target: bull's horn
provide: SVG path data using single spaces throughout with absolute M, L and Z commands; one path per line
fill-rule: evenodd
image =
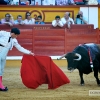
M 63 58 L 63 56 L 64 58 L 66 54 L 65 54 L 60 57 L 56 59 L 59 60 Z
M 76 59 L 73 59 L 78 61 L 81 60 L 81 58 L 82 58 L 80 54 L 76 53 L 74 54 L 80 58 Z

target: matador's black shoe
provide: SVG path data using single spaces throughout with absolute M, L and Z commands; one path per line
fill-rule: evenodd
M 4 91 L 4 92 L 8 91 L 8 88 L 6 86 L 5 89 L 0 88 L 0 91 Z

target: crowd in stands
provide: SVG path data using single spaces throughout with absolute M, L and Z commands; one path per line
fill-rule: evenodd
M 0 22 L 2 24 L 6 24 L 10 26 L 13 26 L 15 24 L 16 25 L 20 24 L 18 25 L 27 25 L 42 24 L 47 24 L 42 20 L 42 16 L 40 15 L 36 17 L 38 18 L 33 18 L 31 17 L 31 13 L 30 12 L 26 12 L 24 21 L 21 15 L 18 15 L 15 21 L 13 17 L 10 13 L 9 15 L 9 13 L 5 14 L 5 18 L 2 18 Z M 83 16 L 83 12 L 81 11 L 79 11 L 75 18 L 76 19 L 74 19 L 70 17 L 70 13 L 68 12 L 67 11 L 61 19 L 59 15 L 55 16 L 55 18 L 51 23 L 53 27 L 58 27 L 56 26 L 63 27 L 65 25 L 67 25 L 68 28 L 70 28 L 70 25 L 73 24 L 88 24 L 87 19 Z
M 52 24 L 55 28 L 57 26 L 64 27 L 62 26 L 67 25 L 68 28 L 70 28 L 70 25 L 73 24 L 88 24 L 87 19 L 83 16 L 83 12 L 81 11 L 80 10 L 75 18 L 75 20 L 74 20 L 70 17 L 70 13 L 68 12 L 65 13 L 64 17 L 60 18 L 60 16 L 56 16 L 54 21 L 52 21 Z
M 35 19 L 31 17 L 31 13 L 30 12 L 26 12 L 25 17 L 25 19 L 23 20 L 21 15 L 18 15 L 16 20 L 14 20 L 13 16 L 10 14 L 9 13 L 5 14 L 5 18 L 1 19 L 0 23 L 2 24 L 6 24 L 12 26 L 15 24 L 24 25 L 24 24 L 28 25 L 31 24 L 29 25 L 36 24 L 45 24 L 42 20 L 42 16 L 40 15 L 36 18 L 38 19 Z
M 99 5 L 100 4 L 100 0 L 0 0 L 0 4 L 11 5 L 65 5 L 63 6 L 70 5 Z

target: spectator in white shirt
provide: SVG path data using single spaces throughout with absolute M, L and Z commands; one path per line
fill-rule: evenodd
M 52 24 L 55 28 L 56 26 L 63 27 L 64 26 L 61 20 L 60 21 L 60 16 L 56 16 L 55 18 L 56 19 L 52 21 Z
M 74 24 L 74 20 L 71 18 L 70 17 L 70 13 L 68 12 L 67 11 L 62 19 L 61 17 L 61 20 L 64 25 L 68 25 L 68 28 L 70 28 L 70 24 Z
M 30 12 L 26 12 L 26 19 L 24 21 L 25 24 L 32 24 L 30 25 L 35 24 L 35 19 L 33 18 L 31 18 L 31 13 Z

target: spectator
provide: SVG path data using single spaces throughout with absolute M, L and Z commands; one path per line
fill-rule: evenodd
M 52 25 L 55 27 L 58 26 L 63 27 L 64 26 L 61 20 L 60 21 L 60 16 L 56 16 L 55 18 L 56 19 L 52 21 Z
M 38 19 L 38 17 L 35 13 L 34 15 L 35 23 Z
M 98 0 L 88 0 L 87 4 L 90 5 L 98 5 Z
M 35 5 L 35 4 L 34 0 L 31 0 L 30 6 L 31 5 Z
M 35 19 L 33 18 L 31 18 L 31 13 L 30 12 L 26 12 L 26 16 L 25 17 L 26 19 L 24 21 L 25 24 L 35 24 Z
M 70 28 L 70 24 L 74 24 L 74 22 L 72 18 L 70 18 L 70 13 L 68 12 L 66 12 L 63 18 L 61 18 L 62 23 L 65 25 L 65 24 L 69 26 L 67 27 Z
M 42 0 L 42 5 L 55 5 L 55 0 Z M 35 0 L 36 2 L 37 0 Z M 39 0 L 38 0 L 39 1 Z
M 98 5 L 100 5 L 100 0 L 98 0 Z
M 75 21 L 74 19 L 75 24 L 88 24 L 88 23 L 86 19 L 83 15 L 83 12 L 81 11 L 79 11 L 77 17 L 76 15 Z
M 23 25 L 24 23 L 22 19 L 22 16 L 20 15 L 18 15 L 17 18 L 18 19 L 14 21 L 14 24 L 18 24 Z
M 87 0 L 74 0 L 74 3 L 77 5 L 87 5 Z
M 14 0 L 10 0 L 9 5 L 14 5 Z
M 38 20 L 34 23 L 37 24 L 45 24 L 42 20 L 42 16 L 38 16 L 37 19 Z
M 83 0 L 84 4 L 87 5 L 88 5 L 88 1 L 90 0 Z
M 27 1 L 30 1 L 28 0 L 20 0 L 20 3 L 22 3 L 26 4 Z
M 9 24 L 7 25 L 13 26 L 14 22 L 13 16 L 11 14 L 7 13 L 6 15 L 5 13 L 5 18 L 3 19 L 1 19 L 1 24 Z
M 74 0 L 56 0 L 56 5 L 75 5 Z
M 9 2 L 9 0 L 0 0 L 0 5 L 7 5 Z

